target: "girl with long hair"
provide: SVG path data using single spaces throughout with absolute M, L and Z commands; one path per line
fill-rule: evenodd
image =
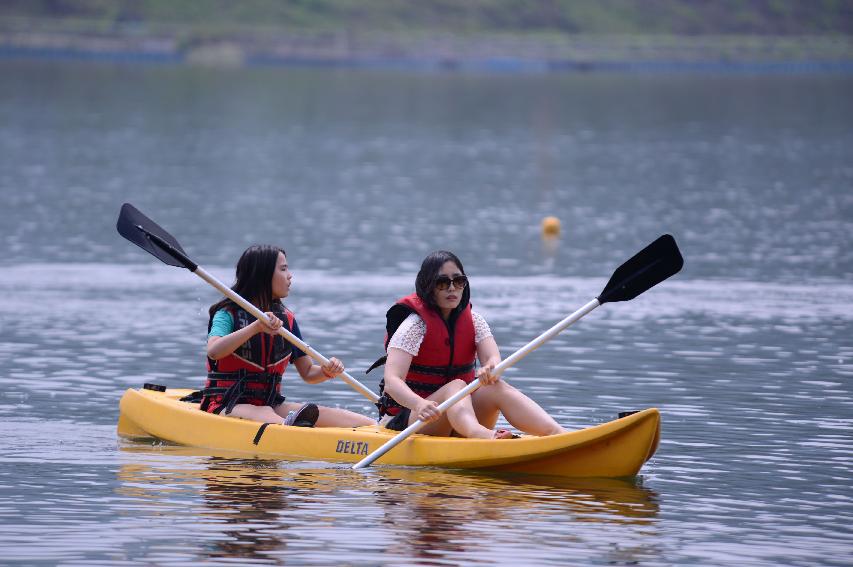
M 282 376 L 288 364 L 293 364 L 304 381 L 313 385 L 337 377 L 345 368 L 334 356 L 323 366 L 315 364 L 309 357 L 277 333 L 282 326 L 301 339 L 301 334 L 293 313 L 286 308 L 281 300 L 289 295 L 292 277 L 284 249 L 275 246 L 256 245 L 248 248 L 241 256 L 236 267 L 236 281 L 231 288 L 266 314 L 270 321 L 258 320 L 226 297 L 210 307 L 209 315 L 207 351 L 208 363 L 208 379 L 202 394 L 201 410 L 262 422 L 301 426 L 336 427 L 352 427 L 375 424 L 374 419 L 343 409 L 318 406 L 312 403 L 298 403 L 286 400 L 281 389 Z

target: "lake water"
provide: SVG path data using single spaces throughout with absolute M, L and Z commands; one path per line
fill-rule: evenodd
M 853 77 L 827 75 L 788 76 L 627 74 L 487 75 L 312 69 L 219 70 L 164 66 L 0 60 L 0 252 L 0 555 L 7 564 L 419 564 L 851 565 L 853 537 Z M 362 372 L 381 353 L 385 309 L 410 290 L 421 258 L 432 249 L 449 248 L 460 256 L 471 279 L 473 304 L 488 319 L 505 356 L 598 294 L 617 265 L 664 232 L 675 235 L 686 261 L 683 272 L 631 302 L 603 306 L 505 374 L 567 427 L 579 428 L 610 420 L 620 411 L 658 406 L 664 419 L 660 449 L 636 478 L 571 480 L 378 466 L 360 473 L 338 463 L 242 459 L 195 449 L 124 441 L 114 434 L 121 394 L 148 381 L 189 388 L 202 385 L 207 308 L 218 296 L 188 271 L 165 266 L 118 236 L 115 223 L 121 203 L 130 201 L 177 237 L 191 257 L 228 283 L 238 254 L 254 241 L 284 245 L 295 276 L 289 305 L 297 314 L 306 340 L 326 356 L 340 356 L 356 378 L 375 390 L 379 376 Z M 369 403 L 342 383 L 309 386 L 287 375 L 287 396 L 370 413 Z M 547 214 L 559 217 L 563 229 L 559 241 L 542 241 L 539 223 Z

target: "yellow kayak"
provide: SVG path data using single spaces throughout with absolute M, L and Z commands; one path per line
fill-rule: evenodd
M 650 408 L 607 423 L 579 430 L 546 437 L 524 436 L 514 439 L 494 440 L 436 437 L 415 434 L 378 459 L 376 464 L 454 468 L 572 477 L 622 477 L 635 475 L 657 449 L 660 433 L 660 416 L 657 409 Z M 351 428 L 307 428 L 259 423 L 200 411 L 198 405 L 179 401 L 192 390 L 170 389 L 161 392 L 147 389 L 128 389 L 121 398 L 118 435 L 128 438 L 156 438 L 179 445 L 233 451 L 249 455 L 356 463 L 398 433 L 378 426 Z

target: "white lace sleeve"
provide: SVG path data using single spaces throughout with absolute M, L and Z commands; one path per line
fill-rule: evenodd
M 475 330 L 475 343 L 478 344 L 483 340 L 489 337 L 493 336 L 488 324 L 480 314 L 472 310 L 472 314 Z
M 417 356 L 421 344 L 426 334 L 426 325 L 422 318 L 415 313 L 410 313 L 407 318 L 403 321 L 395 332 L 388 344 L 388 348 L 396 348 L 404 351 L 413 356 Z

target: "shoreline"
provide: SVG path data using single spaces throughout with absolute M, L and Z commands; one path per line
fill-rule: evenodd
M 400 59 L 386 60 L 361 59 L 339 60 L 300 58 L 252 59 L 243 62 L 239 65 L 210 63 L 194 64 L 179 56 L 167 56 L 138 52 L 101 52 L 97 53 L 50 49 L 10 49 L 0 47 L 0 61 L 40 60 L 127 64 L 168 65 L 222 68 L 325 68 L 428 72 L 518 74 L 597 73 L 626 73 L 649 74 L 661 73 L 762 74 L 828 74 L 853 75 L 853 61 L 812 61 L 718 62 L 640 61 L 591 62 L 553 61 L 536 62 L 517 60 L 482 60 L 460 64 L 429 60 Z
M 296 32 L 283 30 L 252 37 L 238 34 L 222 37 L 176 31 L 154 35 L 133 29 L 96 33 L 0 30 L 0 59 L 41 59 L 184 65 L 214 67 L 312 67 L 394 69 L 435 72 L 550 73 L 609 72 L 663 73 L 674 72 L 707 73 L 831 73 L 853 74 L 853 38 L 844 36 L 643 36 L 478 34 L 466 35 L 432 32 L 405 35 L 383 32 Z

